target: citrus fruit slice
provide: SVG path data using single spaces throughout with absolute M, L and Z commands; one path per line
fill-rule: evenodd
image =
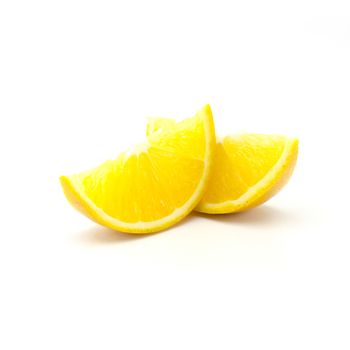
M 277 135 L 247 134 L 239 134 L 234 136 L 228 136 L 217 142 L 215 154 L 214 169 L 205 194 L 195 210 L 203 213 L 216 214 L 230 213 L 243 211 L 261 204 L 269 199 L 282 189 L 292 175 L 298 157 L 298 139 Z M 147 130 L 148 135 L 162 131 L 171 126 L 175 122 L 164 118 L 151 118 Z
M 125 152 L 120 154 L 115 160 L 109 160 L 96 168 L 73 175 L 59 177 L 66 197 L 71 204 L 83 214 L 98 223 L 123 232 L 136 233 L 148 233 L 160 231 L 173 225 L 183 218 L 198 204 L 204 193 L 211 174 L 216 141 L 214 125 L 210 106 L 206 104 L 195 116 L 176 123 L 163 132 L 156 132 L 148 138 L 145 143 Z

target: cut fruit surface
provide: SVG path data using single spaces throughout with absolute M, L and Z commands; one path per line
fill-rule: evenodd
M 196 211 L 212 214 L 229 213 L 243 211 L 263 203 L 276 194 L 288 181 L 293 172 L 297 160 L 298 150 L 298 139 L 277 135 L 245 134 L 239 134 L 234 136 L 228 136 L 219 141 L 216 146 L 214 165 L 214 169 L 204 196 L 196 208 Z M 147 129 L 148 134 L 160 132 L 171 126 L 174 121 L 161 118 L 151 119 Z
M 203 195 L 211 175 L 215 145 L 215 131 L 210 106 L 206 104 L 196 115 L 181 122 L 174 123 L 162 132 L 155 132 L 150 135 L 145 143 L 119 155 L 117 159 L 107 161 L 94 169 L 70 176 L 61 176 L 60 180 L 65 194 L 69 202 L 82 213 L 91 219 L 103 225 L 123 232 L 136 233 L 148 233 L 160 231 L 175 224 L 187 215 L 198 203 Z

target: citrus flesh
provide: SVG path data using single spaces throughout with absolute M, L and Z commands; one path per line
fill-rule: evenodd
M 214 214 L 232 213 L 247 210 L 265 202 L 282 189 L 292 175 L 298 157 L 298 139 L 277 135 L 249 134 L 238 134 L 233 136 L 228 136 L 217 142 L 215 152 L 214 168 L 205 193 L 195 210 L 203 213 Z M 171 126 L 175 121 L 164 118 L 151 118 L 147 130 L 147 134 L 162 132 Z
M 121 154 L 114 160 L 109 160 L 93 169 L 69 176 L 61 176 L 60 181 L 68 201 L 83 214 L 98 223 L 119 231 L 133 233 L 150 233 L 160 231 L 173 225 L 190 213 L 202 197 L 207 186 L 212 171 L 215 146 L 215 130 L 210 106 L 206 104 L 195 116 L 173 124 L 162 132 L 155 132 L 149 136 L 144 144 Z

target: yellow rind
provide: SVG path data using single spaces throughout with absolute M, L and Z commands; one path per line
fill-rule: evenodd
M 239 198 L 231 201 L 227 201 L 220 203 L 210 203 L 201 201 L 195 209 L 195 211 L 210 214 L 225 214 L 243 211 L 257 206 L 265 202 L 281 190 L 286 184 L 290 178 L 294 170 L 296 164 L 298 153 L 298 140 L 295 138 L 286 138 L 286 143 L 282 154 L 280 158 L 268 173 L 257 183 L 253 186 Z
M 78 184 L 74 176 L 61 176 L 60 180 L 65 196 L 72 206 L 84 215 L 94 221 L 102 225 L 122 232 L 138 234 L 144 234 L 158 232 L 176 224 L 189 214 L 197 205 L 201 199 L 207 187 L 213 167 L 214 155 L 216 142 L 214 122 L 210 106 L 207 103 L 198 113 L 203 119 L 204 127 L 205 131 L 206 147 L 204 163 L 205 164 L 202 177 L 199 182 L 196 190 L 186 203 L 181 207 L 176 209 L 169 215 L 158 220 L 147 222 L 142 222 L 130 223 L 121 221 L 108 215 L 94 204 L 80 189 Z

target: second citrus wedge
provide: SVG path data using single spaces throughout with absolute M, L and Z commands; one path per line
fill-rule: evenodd
M 202 199 L 195 210 L 205 213 L 214 214 L 240 212 L 257 206 L 268 200 L 283 188 L 288 181 L 292 174 L 297 160 L 298 150 L 298 139 L 277 135 L 247 134 L 241 134 L 234 136 L 228 136 L 217 143 L 215 155 L 214 168 L 207 190 Z

